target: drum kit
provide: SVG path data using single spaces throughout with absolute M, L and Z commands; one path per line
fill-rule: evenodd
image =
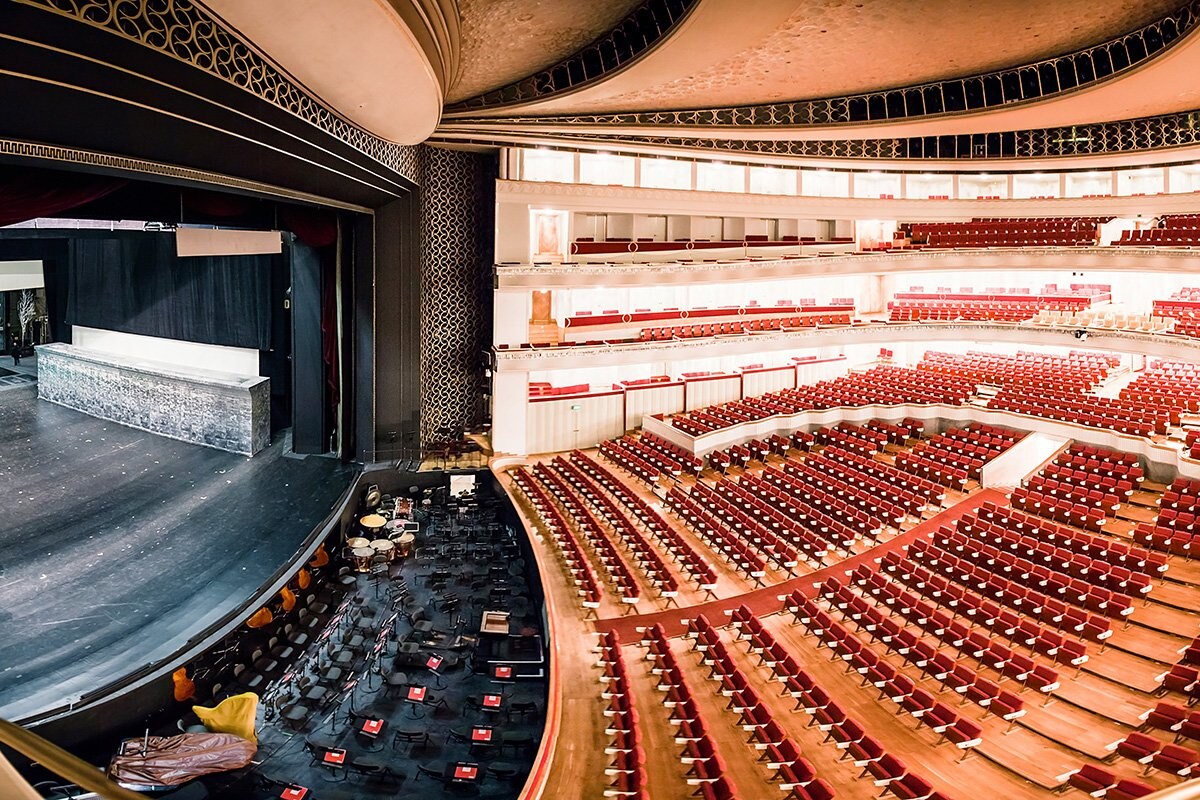
M 358 535 L 347 539 L 345 545 L 346 558 L 357 573 L 369 573 L 374 563 L 389 563 L 406 558 L 412 554 L 415 542 L 415 523 L 410 519 L 414 502 L 405 498 L 396 498 L 394 507 L 379 495 L 378 488 L 372 486 L 368 492 L 366 507 L 370 512 L 358 518 Z

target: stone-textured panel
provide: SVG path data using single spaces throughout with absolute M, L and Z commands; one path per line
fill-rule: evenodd
M 40 398 L 101 418 L 170 438 L 245 455 L 254 455 L 270 443 L 269 380 L 211 373 L 188 375 L 156 362 L 118 359 L 65 344 L 49 344 L 38 348 L 38 385 Z

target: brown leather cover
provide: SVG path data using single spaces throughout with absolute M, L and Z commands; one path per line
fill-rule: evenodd
M 149 737 L 145 754 L 142 738 L 126 740 L 110 763 L 108 773 L 114 781 L 128 788 L 144 788 L 158 786 L 176 786 L 203 775 L 241 768 L 248 765 L 256 752 L 256 745 L 238 736 L 222 733 L 196 733 L 165 737 Z

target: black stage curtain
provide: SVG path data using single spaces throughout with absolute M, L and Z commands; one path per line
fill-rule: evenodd
M 271 347 L 271 315 L 270 292 L 271 268 L 271 254 L 177 258 L 173 234 L 146 233 L 133 237 L 71 240 L 69 294 L 66 321 L 70 324 L 203 343 L 267 350 Z

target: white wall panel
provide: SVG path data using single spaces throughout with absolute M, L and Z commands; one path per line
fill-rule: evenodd
M 687 386 L 686 398 L 687 410 L 692 410 L 740 399 L 741 391 L 741 379 L 739 375 L 733 375 L 728 377 L 712 378 L 684 379 Z
M 751 397 L 785 389 L 795 388 L 796 382 L 795 368 L 783 368 L 743 373 L 743 396 Z
M 624 428 L 628 430 L 640 426 L 643 415 L 662 414 L 672 414 L 682 411 L 684 406 L 684 386 L 682 382 L 649 387 L 629 387 L 626 391 Z
M 601 441 L 621 435 L 624 431 L 623 404 L 623 393 L 615 392 L 602 395 L 586 395 L 550 400 L 530 401 L 527 405 L 527 453 L 555 452 L 594 446 Z

